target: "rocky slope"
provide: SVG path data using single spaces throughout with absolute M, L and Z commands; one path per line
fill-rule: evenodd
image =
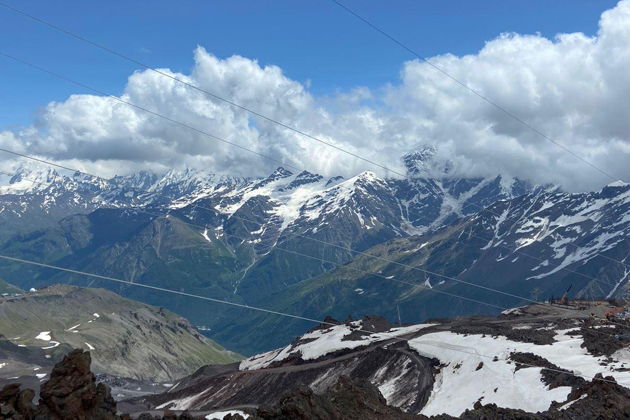
M 487 210 L 438 230 L 421 235 L 395 239 L 376 246 L 357 256 L 349 263 L 320 276 L 305 280 L 265 299 L 266 308 L 320 319 L 328 314 L 340 318 L 350 315 L 360 317 L 367 313 L 378 313 L 391 319 L 401 318 L 403 322 L 420 322 L 431 317 L 445 317 L 476 313 L 495 314 L 506 308 L 529 303 L 523 299 L 546 300 L 552 296 L 559 297 L 570 287 L 570 296 L 585 298 L 627 297 L 630 285 L 630 262 L 626 262 L 630 251 L 630 184 L 616 183 L 592 193 L 536 193 L 494 203 Z M 273 346 L 291 339 L 306 327 L 305 322 L 289 320 L 277 326 L 270 317 L 252 313 L 239 317 L 238 324 L 216 332 L 219 339 L 249 325 L 263 325 L 274 334 L 257 335 L 257 330 L 250 330 L 249 339 L 268 341 Z M 503 294 L 491 291 L 486 288 L 501 290 Z
M 524 304 L 525 300 L 483 289 L 491 288 L 529 299 L 559 297 L 571 286 L 571 297 L 622 297 L 627 293 L 629 268 L 624 263 L 629 247 L 630 184 L 616 183 L 596 192 L 575 194 L 539 191 L 495 202 L 484 211 L 413 237 L 388 217 L 390 184 L 367 175 L 329 185 L 325 196 L 317 192 L 325 180 L 278 171 L 274 176 L 238 190 L 218 187 L 212 197 L 198 198 L 199 205 L 185 204 L 164 218 L 132 209 L 104 209 L 63 219 L 56 227 L 17 237 L 2 247 L 2 253 L 168 288 L 180 288 L 184 291 L 320 319 L 328 313 L 341 319 L 349 314 L 358 317 L 374 312 L 406 322 L 420 322 L 430 317 L 480 313 L 497 313 L 504 308 Z M 276 317 L 209 303 L 100 282 L 94 283 L 148 303 L 167 307 L 210 329 L 211 336 L 228 347 L 249 354 L 280 345 L 305 329 L 303 321 L 281 321 Z M 85 284 L 85 278 L 11 264 L 1 263 L 2 277 L 26 289 L 60 281 Z M 291 204 L 295 196 L 306 197 L 306 205 Z M 347 251 L 351 247 L 373 255 L 377 258 Z M 321 241 L 331 242 L 337 246 L 324 245 Z
M 420 414 L 407 413 L 389 404 L 378 389 L 367 380 L 353 380 L 346 376 L 341 377 L 319 394 L 305 385 L 296 385 L 280 396 L 275 404 L 240 410 L 179 411 L 159 410 L 132 414 L 135 419 L 208 419 L 241 420 L 248 418 L 257 420 L 314 419 L 357 419 L 374 420 L 397 419 L 432 419 L 449 420 L 455 418 L 445 414 L 430 417 Z M 107 385 L 98 382 L 90 370 L 90 353 L 75 349 L 66 356 L 53 368 L 50 379 L 44 383 L 38 403 L 33 403 L 34 390 L 21 388 L 18 384 L 8 385 L 0 390 L 0 414 L 3 418 L 22 419 L 84 419 L 119 420 L 133 418 L 128 414 L 117 414 L 129 405 L 123 404 L 117 406 Z M 543 412 L 529 413 L 522 410 L 500 407 L 495 404 L 483 404 L 477 400 L 472 409 L 465 410 L 459 418 L 470 419 L 556 419 L 593 418 L 626 418 L 630 413 L 630 391 L 616 383 L 613 377 L 604 377 L 597 375 L 592 382 L 584 382 L 577 385 L 564 404 L 553 404 L 551 408 Z
M 163 287 L 172 288 L 252 305 L 266 305 L 271 295 L 285 291 L 287 287 L 315 277 L 353 259 L 355 255 L 349 248 L 364 250 L 391 239 L 409 236 L 450 222 L 500 198 L 510 198 L 531 190 L 525 183 L 499 177 L 487 179 L 462 179 L 451 177 L 448 168 L 433 168 L 431 149 L 405 156 L 409 177 L 405 179 L 382 179 L 368 172 L 346 180 L 339 177 L 329 179 L 305 172 L 295 174 L 281 168 L 265 179 L 232 179 L 195 171 L 171 172 L 160 176 L 147 173 L 115 178 L 111 183 L 77 174 L 63 176 L 54 171 L 38 172 L 18 171 L 0 191 L 0 218 L 10 227 L 2 231 L 6 235 L 18 228 L 21 232 L 0 246 L 1 253 Z M 129 297 L 176 311 L 200 325 L 222 332 L 221 339 L 231 348 L 248 352 L 268 347 L 270 343 L 243 343 L 240 335 L 231 329 L 233 319 L 242 313 L 196 301 L 98 281 L 95 285 L 112 289 Z M 84 285 L 85 278 L 0 261 L 0 271 L 7 280 L 25 289 L 41 287 L 56 281 Z M 47 222 L 44 229 L 36 216 Z
M 201 334 L 183 318 L 168 311 L 123 298 L 107 290 L 63 286 L 59 285 L 13 297 L 0 298 L 0 332 L 4 335 L 0 352 L 0 373 L 3 378 L 16 377 L 45 379 L 49 373 L 51 365 L 71 348 L 89 349 L 93 357 L 93 366 L 96 372 L 114 376 L 164 382 L 173 380 L 190 373 L 206 363 L 228 363 L 239 360 L 239 356 L 222 348 Z
M 9 295 L 13 295 L 22 293 L 22 290 L 15 286 L 1 279 L 0 280 L 0 294 L 4 296 Z
M 341 412 L 345 408 L 376 404 L 385 416 L 389 408 L 411 415 L 446 418 L 463 415 L 468 418 L 506 418 L 507 413 L 515 418 L 571 418 L 572 413 L 627 413 L 630 406 L 627 397 L 630 386 L 630 339 L 616 336 L 630 332 L 630 323 L 604 324 L 590 317 L 590 312 L 602 313 L 608 309 L 605 304 L 575 312 L 563 307 L 533 305 L 496 317 L 477 317 L 435 321 L 428 324 L 395 327 L 379 318 L 368 318 L 358 321 L 337 322 L 331 319 L 283 348 L 251 357 L 237 367 L 220 369 L 207 367 L 180 381 L 165 393 L 138 399 L 127 407 L 133 410 L 217 410 L 225 408 L 257 407 L 260 418 L 277 418 L 286 409 L 308 414 L 310 410 Z M 346 406 L 348 399 L 332 400 L 337 391 L 350 388 L 349 381 L 357 386 L 370 402 L 360 400 Z M 376 388 L 389 407 L 379 402 L 379 394 L 362 385 L 367 383 Z M 593 406 L 583 405 L 588 398 Z M 612 394 L 601 399 L 609 389 Z

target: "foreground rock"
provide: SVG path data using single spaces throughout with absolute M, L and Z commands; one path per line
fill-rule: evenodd
M 102 383 L 97 383 L 95 376 L 90 370 L 91 358 L 89 352 L 76 349 L 67 354 L 52 370 L 49 380 L 42 385 L 38 404 L 32 404 L 35 393 L 32 389 L 21 390 L 19 384 L 11 384 L 4 387 L 0 392 L 0 419 L 29 420 L 59 419 L 78 420 L 121 420 L 130 419 L 129 415 L 118 415 L 116 402 L 111 395 L 109 387 Z M 175 415 L 168 415 L 158 418 L 173 419 L 189 419 L 194 417 L 183 414 L 179 416 Z
M 281 398 L 277 405 L 270 407 L 260 407 L 253 419 L 259 420 L 310 419 L 324 420 L 331 419 L 366 420 L 411 419 L 419 419 L 420 417 L 404 413 L 395 407 L 388 406 L 386 401 L 376 387 L 366 381 L 353 382 L 347 377 L 341 377 L 338 382 L 323 394 L 317 395 L 308 387 L 300 387 Z
M 291 420 L 306 419 L 329 420 L 345 419 L 352 420 L 384 420 L 388 419 L 449 420 L 459 418 L 467 420 L 542 420 L 563 419 L 567 420 L 578 419 L 630 419 L 630 391 L 616 384 L 614 378 L 598 376 L 594 381 L 584 384 L 569 396 L 569 401 L 541 413 L 529 413 L 524 411 L 498 407 L 494 404 L 483 405 L 478 402 L 472 410 L 468 410 L 459 417 L 443 415 L 429 417 L 405 413 L 394 407 L 388 406 L 386 401 L 376 387 L 366 381 L 354 382 L 344 376 L 323 394 L 318 395 L 306 387 L 300 387 L 284 395 L 274 407 L 261 407 L 251 419 L 257 420 Z
M 50 379 L 41 387 L 39 405 L 33 405 L 34 391 L 29 389 L 21 390 L 19 384 L 7 385 L 0 393 L 0 410 L 4 418 L 21 419 L 115 419 L 121 418 L 116 415 L 116 404 L 111 395 L 108 387 L 102 384 L 97 384 L 94 376 L 90 369 L 91 359 L 89 353 L 81 350 L 73 350 L 59 363 L 54 367 L 50 375 Z
M 97 383 L 95 376 L 90 370 L 90 354 L 81 350 L 74 350 L 52 369 L 50 380 L 42 386 L 38 404 L 33 404 L 34 391 L 27 389 L 21 390 L 19 384 L 6 385 L 0 392 L 0 419 L 24 420 L 29 419 L 124 420 L 132 418 L 129 414 L 117 414 L 117 405 L 111 395 L 109 387 L 102 383 Z M 364 380 L 354 380 L 342 375 L 338 380 L 322 392 L 317 393 L 307 386 L 297 384 L 289 391 L 280 396 L 274 405 L 261 405 L 257 410 L 247 409 L 251 420 L 337 420 L 346 419 L 353 420 L 420 419 L 452 420 L 457 417 L 442 415 L 430 417 L 408 413 L 389 405 L 377 387 Z M 555 404 L 547 411 L 536 413 L 498 407 L 494 404 L 482 405 L 479 401 L 473 408 L 464 412 L 459 418 L 471 420 L 528 419 L 538 420 L 592 418 L 630 418 L 630 391 L 616 383 L 614 378 L 598 375 L 593 381 L 580 383 L 564 402 Z M 175 413 L 167 409 L 150 413 L 135 413 L 133 417 L 144 420 L 167 419 L 203 419 L 208 412 L 188 413 L 184 411 Z M 241 420 L 245 417 L 237 414 L 225 414 L 223 420 Z

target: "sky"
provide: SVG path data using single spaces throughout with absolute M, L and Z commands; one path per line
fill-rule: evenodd
M 400 170 L 400 155 L 419 147 L 434 146 L 438 151 L 433 169 L 439 171 L 443 160 L 454 161 L 455 175 L 484 176 L 498 173 L 560 184 L 571 190 L 595 188 L 613 180 L 527 130 L 451 82 L 329 0 L 309 1 L 161 1 L 60 2 L 2 0 L 11 5 L 153 66 L 170 70 L 177 75 L 327 141 Z M 415 1 L 384 2 L 348 0 L 344 3 L 419 53 L 519 116 L 590 162 L 619 179 L 630 179 L 626 163 L 629 144 L 624 93 L 630 91 L 630 79 L 622 74 L 629 60 L 630 3 L 610 1 Z M 0 57 L 0 145 L 76 165 L 106 175 L 143 168 L 162 169 L 177 166 L 198 166 L 237 175 L 261 175 L 277 166 L 218 144 L 210 145 L 207 139 L 94 95 L 75 96 L 91 92 Z M 110 55 L 0 7 L 0 50 L 146 107 L 313 172 L 348 175 L 374 167 L 247 115 Z M 600 18 L 610 8 L 609 19 Z

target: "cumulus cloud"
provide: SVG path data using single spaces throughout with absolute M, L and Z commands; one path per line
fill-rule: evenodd
M 542 183 L 555 182 L 570 190 L 593 189 L 612 181 L 423 62 L 415 59 L 402 64 L 400 79 L 387 86 L 370 89 L 358 86 L 332 96 L 317 97 L 309 93 L 307 85 L 286 77 L 278 66 L 260 66 L 256 61 L 238 56 L 220 59 L 200 47 L 194 51 L 195 64 L 191 74 L 168 73 L 319 138 L 400 171 L 400 156 L 420 145 L 436 145 L 439 159 L 451 159 L 454 176 L 485 176 L 500 173 Z M 551 39 L 537 35 L 503 34 L 485 44 L 478 53 L 459 57 L 449 54 L 429 58 L 431 62 L 587 160 L 622 179 L 630 180 L 630 104 L 630 0 L 625 0 L 601 16 L 598 34 L 590 37 L 581 33 L 561 34 Z M 73 163 L 108 174 L 142 168 L 161 169 L 188 165 L 235 175 L 265 175 L 279 163 L 265 160 L 109 98 L 90 95 L 73 95 L 63 102 L 49 103 L 37 123 L 18 132 L 0 132 L 0 146 Z M 375 167 L 173 81 L 154 72 L 144 71 L 131 74 L 121 98 L 291 165 L 329 175 L 341 174 L 347 176 Z

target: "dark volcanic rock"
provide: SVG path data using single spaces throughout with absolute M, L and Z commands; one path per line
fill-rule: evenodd
M 78 349 L 70 352 L 53 369 L 50 375 L 50 380 L 43 384 L 40 391 L 39 406 L 33 406 L 34 391 L 28 389 L 20 391 L 20 384 L 8 384 L 0 393 L 0 408 L 3 418 L 20 419 L 94 419 L 98 420 L 121 419 L 116 414 L 116 404 L 110 394 L 109 388 L 103 384 L 97 384 L 94 376 L 90 370 L 91 357 L 89 353 Z
M 32 418 L 34 409 L 32 402 L 35 392 L 29 389 L 20 390 L 20 384 L 11 384 L 8 385 L 0 391 L 0 418 L 7 418 L 19 420 Z
M 366 381 L 351 381 L 348 377 L 342 376 L 337 383 L 321 395 L 317 395 L 309 388 L 303 386 L 285 394 L 274 407 L 260 407 L 253 419 L 259 420 L 285 420 L 300 419 L 327 420 L 346 419 L 351 420 L 420 419 L 424 417 L 407 414 L 393 407 L 388 406 L 385 400 L 376 387 Z
M 569 395 L 567 402 L 553 404 L 550 410 L 540 413 L 530 413 L 519 410 L 502 408 L 494 404 L 481 405 L 478 401 L 472 410 L 466 410 L 459 419 L 470 420 L 544 420 L 560 419 L 564 420 L 583 419 L 630 419 L 630 391 L 616 383 L 613 377 L 603 377 L 599 373 L 593 381 L 585 383 Z M 439 420 L 454 419 L 450 416 L 443 415 L 431 418 Z M 571 402 L 571 406 L 565 406 Z M 565 409 L 561 409 L 564 405 Z
M 20 384 L 9 384 L 0 391 L 0 419 L 27 420 L 126 420 L 131 418 L 127 415 L 117 415 L 116 402 L 111 396 L 109 387 L 102 383 L 97 383 L 95 376 L 90 370 L 91 358 L 89 352 L 77 349 L 67 354 L 62 361 L 55 365 L 50 375 L 50 380 L 42 385 L 40 393 L 39 405 L 33 405 L 34 391 L 30 389 L 20 390 Z M 138 418 L 155 419 L 193 419 L 194 417 L 185 412 L 180 414 L 165 413 L 164 416 L 154 417 L 149 414 L 143 414 Z
M 78 418 L 111 419 L 116 418 L 116 404 L 110 394 L 109 388 L 103 384 L 97 384 L 94 374 L 90 370 L 91 359 L 89 353 L 78 349 L 72 351 L 58 364 L 54 367 L 50 375 L 50 379 L 42 387 L 40 393 L 39 410 L 55 418 Z
M 555 332 L 551 330 L 529 329 L 513 329 L 511 324 L 503 324 L 496 324 L 459 325 L 453 326 L 451 331 L 461 334 L 478 334 L 492 336 L 497 336 L 501 335 L 506 337 L 511 340 L 516 341 L 536 344 L 541 345 L 551 344 L 555 341 L 554 338 Z
M 590 353 L 596 356 L 609 356 L 618 350 L 626 346 L 630 343 L 630 339 L 627 335 L 630 331 L 630 322 L 619 320 L 614 323 L 612 328 L 605 328 L 604 330 L 592 329 L 593 324 L 596 326 L 603 324 L 592 321 L 582 326 L 579 330 L 569 332 L 568 335 L 579 335 L 583 337 L 584 342 L 581 346 L 586 348 Z
M 510 355 L 510 359 L 516 363 L 516 370 L 527 368 L 538 367 L 544 368 L 541 373 L 543 381 L 552 389 L 563 386 L 569 386 L 575 389 L 585 384 L 586 382 L 582 377 L 574 375 L 573 373 L 559 367 L 550 362 L 546 359 L 532 353 L 512 352 Z

